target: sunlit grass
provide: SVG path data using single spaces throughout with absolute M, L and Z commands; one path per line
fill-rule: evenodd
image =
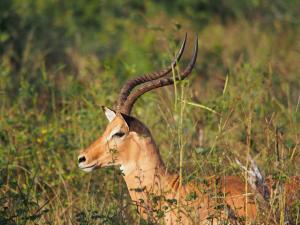
M 0 65 L 0 174 L 0 224 L 145 224 L 137 214 L 118 169 L 114 168 L 98 170 L 90 174 L 83 173 L 77 167 L 77 155 L 79 150 L 87 146 L 99 136 L 107 123 L 98 105 L 113 106 L 115 99 L 124 80 L 134 75 L 154 69 L 170 60 L 170 55 L 163 53 L 170 47 L 167 40 L 162 40 L 159 47 L 153 48 L 153 43 L 157 43 L 161 32 L 149 30 L 150 36 L 145 35 L 145 28 L 140 28 L 136 25 L 128 24 L 127 28 L 137 29 L 136 36 L 124 34 L 123 47 L 112 56 L 98 60 L 97 55 L 71 54 L 70 59 L 74 64 L 72 70 L 67 70 L 62 65 L 49 69 L 43 60 L 31 62 L 28 54 L 24 60 L 31 63 L 15 77 L 14 70 L 8 59 L 9 52 L 3 56 Z M 136 103 L 133 115 L 147 124 L 159 146 L 163 157 L 169 170 L 179 172 L 182 184 L 192 180 L 199 183 L 204 176 L 221 176 L 235 174 L 244 177 L 243 171 L 234 163 L 236 156 L 247 165 L 247 154 L 252 155 L 266 176 L 271 176 L 278 181 L 274 186 L 278 187 L 292 176 L 299 174 L 299 132 L 300 128 L 299 97 L 300 80 L 298 74 L 300 70 L 300 57 L 299 32 L 291 30 L 287 32 L 265 30 L 262 24 L 243 21 L 225 25 L 214 21 L 199 32 L 200 46 L 196 69 L 188 81 L 178 82 L 175 86 L 146 95 Z M 286 214 L 285 207 L 284 190 L 273 197 L 270 202 L 270 208 L 263 211 L 259 218 L 259 222 L 269 223 L 274 220 L 279 224 L 283 224 Z M 293 221 L 299 221 L 299 201 L 288 212 Z M 184 68 L 186 60 L 191 56 L 189 49 L 179 67 Z M 35 45 L 28 40 L 28 48 Z M 181 38 L 181 30 L 175 36 Z M 145 43 L 136 43 L 144 38 Z M 174 69 L 173 76 L 177 75 L 178 71 Z

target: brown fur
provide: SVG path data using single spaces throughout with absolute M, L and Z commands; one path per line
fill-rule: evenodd
M 235 225 L 241 217 L 249 223 L 255 221 L 257 214 L 257 206 L 254 198 L 255 194 L 247 185 L 248 193 L 245 193 L 246 187 L 245 183 L 238 177 L 232 176 L 217 178 L 208 178 L 207 182 L 199 184 L 188 184 L 180 186 L 178 174 L 172 174 L 168 172 L 162 160 L 158 149 L 154 141 L 148 128 L 135 118 L 118 114 L 109 124 L 101 137 L 81 153 L 80 157 L 84 156 L 87 160 L 82 164 L 88 166 L 96 163 L 95 168 L 113 165 L 122 165 L 124 176 L 132 201 L 136 203 L 139 213 L 146 219 L 155 222 L 162 220 L 159 215 L 164 212 L 163 221 L 167 224 L 177 224 L 178 220 L 182 224 L 215 224 L 219 221 L 224 220 L 230 220 Z M 116 126 L 120 126 L 125 135 L 121 141 L 117 139 L 107 140 L 107 137 Z M 293 191 L 299 186 L 299 182 L 290 187 Z

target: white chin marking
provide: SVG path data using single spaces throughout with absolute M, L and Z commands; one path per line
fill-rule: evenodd
M 79 163 L 79 165 L 78 165 L 80 169 L 86 172 L 91 172 L 94 168 L 95 170 L 95 168 L 97 165 L 97 163 L 95 163 L 91 165 L 92 164 L 88 165 L 82 165 L 85 163 Z
M 91 167 L 87 168 L 80 168 L 85 172 L 91 172 L 94 168 L 95 167 Z

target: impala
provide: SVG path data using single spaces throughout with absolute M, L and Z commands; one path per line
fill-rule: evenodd
M 170 66 L 160 71 L 147 74 L 141 76 L 130 80 L 125 83 L 120 92 L 116 108 L 115 110 L 103 106 L 104 112 L 109 122 L 102 136 L 98 139 L 90 146 L 81 152 L 78 158 L 79 167 L 84 171 L 89 172 L 97 168 L 106 167 L 115 165 L 120 167 L 131 197 L 132 201 L 137 205 L 138 211 L 144 219 L 157 223 L 163 220 L 164 224 L 215 224 L 223 220 L 229 220 L 236 224 L 238 217 L 250 222 L 255 220 L 258 209 L 255 202 L 253 189 L 249 188 L 245 188 L 245 184 L 239 177 L 229 176 L 218 179 L 209 179 L 202 184 L 190 184 L 180 185 L 178 174 L 171 174 L 166 168 L 162 159 L 158 148 L 149 130 L 141 121 L 130 115 L 134 104 L 139 97 L 150 90 L 169 85 L 174 83 L 174 78 L 170 73 L 180 59 L 185 47 L 187 35 L 185 37 L 177 54 Z M 198 37 L 196 36 L 193 55 L 188 65 L 179 76 L 175 78 L 177 80 L 183 80 L 191 73 L 196 61 L 198 49 Z M 254 190 L 256 184 L 254 180 Z M 244 189 L 248 190 L 247 194 Z

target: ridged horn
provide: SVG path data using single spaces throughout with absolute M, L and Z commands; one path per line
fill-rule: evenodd
M 128 96 L 121 109 L 121 112 L 125 114 L 130 115 L 133 106 L 137 99 L 142 95 L 147 92 L 157 88 L 170 85 L 174 83 L 174 79 L 171 75 L 167 77 L 163 77 L 150 81 L 147 82 L 142 85 L 136 90 Z M 182 80 L 186 78 L 191 72 L 195 64 L 197 56 L 198 50 L 198 36 L 196 35 L 194 47 L 194 52 L 192 57 L 188 65 L 185 69 L 180 75 L 180 76 L 175 78 L 176 81 Z
M 174 68 L 181 57 L 184 51 L 185 46 L 187 37 L 187 33 L 186 33 L 183 41 L 179 50 L 171 64 L 166 68 L 159 71 L 154 72 L 142 75 L 138 77 L 129 80 L 125 83 L 120 92 L 117 104 L 117 111 L 119 111 L 124 107 L 122 107 L 125 102 L 127 98 L 130 94 L 131 92 L 136 86 L 141 84 L 147 82 L 158 79 L 164 76 L 172 71 L 172 68 Z

